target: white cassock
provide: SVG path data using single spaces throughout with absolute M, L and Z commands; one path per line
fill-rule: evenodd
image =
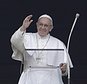
M 49 34 L 45 37 L 41 38 L 38 34 L 39 33 L 27 33 L 21 34 L 24 33 L 19 30 L 21 29 L 19 29 L 12 35 L 11 40 L 11 41 L 13 52 L 12 58 L 16 60 L 23 61 L 24 65 L 24 69 L 19 80 L 18 84 L 63 84 L 62 78 L 62 74 L 60 68 L 58 66 L 62 63 L 67 63 L 67 56 L 68 54 L 64 44 L 58 39 L 54 37 Z M 24 49 L 55 49 L 53 50 L 38 50 L 40 51 L 36 50 L 32 51 L 26 50 Z M 71 67 L 73 67 L 72 64 Z M 60 50 L 57 50 L 58 49 Z M 40 68 L 37 68 L 38 67 Z M 56 67 L 58 68 L 55 68 Z

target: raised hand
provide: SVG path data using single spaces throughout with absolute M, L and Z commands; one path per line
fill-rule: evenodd
M 32 16 L 33 15 L 30 15 L 26 17 L 23 22 L 22 26 L 20 30 L 23 31 L 24 31 L 29 27 L 33 20 L 31 20 Z

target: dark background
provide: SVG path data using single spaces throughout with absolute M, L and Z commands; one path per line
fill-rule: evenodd
M 30 28 L 28 31 L 36 32 L 35 23 L 40 15 L 45 13 L 51 15 L 54 21 L 54 28 L 50 34 L 60 39 L 67 45 L 68 36 L 74 20 L 76 13 L 79 13 L 80 15 L 74 29 L 71 39 L 69 52 L 71 56 L 72 61 L 74 65 L 74 67 L 75 68 L 71 69 L 71 84 L 83 84 L 87 83 L 87 45 L 87 24 L 86 22 L 87 18 L 87 0 L 0 0 L 0 48 L 0 84 L 17 84 L 18 80 L 20 76 L 19 69 L 20 71 L 20 62 L 11 59 L 12 52 L 10 44 L 10 40 L 11 36 L 22 24 L 23 19 L 28 15 L 31 14 L 33 14 L 33 18 L 32 18 L 34 21 L 30 27 Z M 67 80 L 65 76 L 64 81 L 65 79 L 65 84 L 67 84 Z

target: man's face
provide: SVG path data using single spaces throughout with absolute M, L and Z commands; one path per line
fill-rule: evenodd
M 52 24 L 51 20 L 45 17 L 43 17 L 39 19 L 36 25 L 37 25 L 37 30 L 38 34 L 42 37 L 46 36 L 51 30 L 53 25 Z

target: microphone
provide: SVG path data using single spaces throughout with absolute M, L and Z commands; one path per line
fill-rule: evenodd
M 78 12 L 76 15 L 77 19 L 80 15 Z
M 69 46 L 72 33 L 77 20 L 80 15 L 81 14 L 77 13 L 74 21 L 69 35 L 67 45 L 67 52 L 69 52 Z M 73 65 L 71 61 L 69 56 L 68 55 L 67 59 L 69 63 L 67 67 L 68 71 L 68 84 L 70 84 L 70 65 Z

